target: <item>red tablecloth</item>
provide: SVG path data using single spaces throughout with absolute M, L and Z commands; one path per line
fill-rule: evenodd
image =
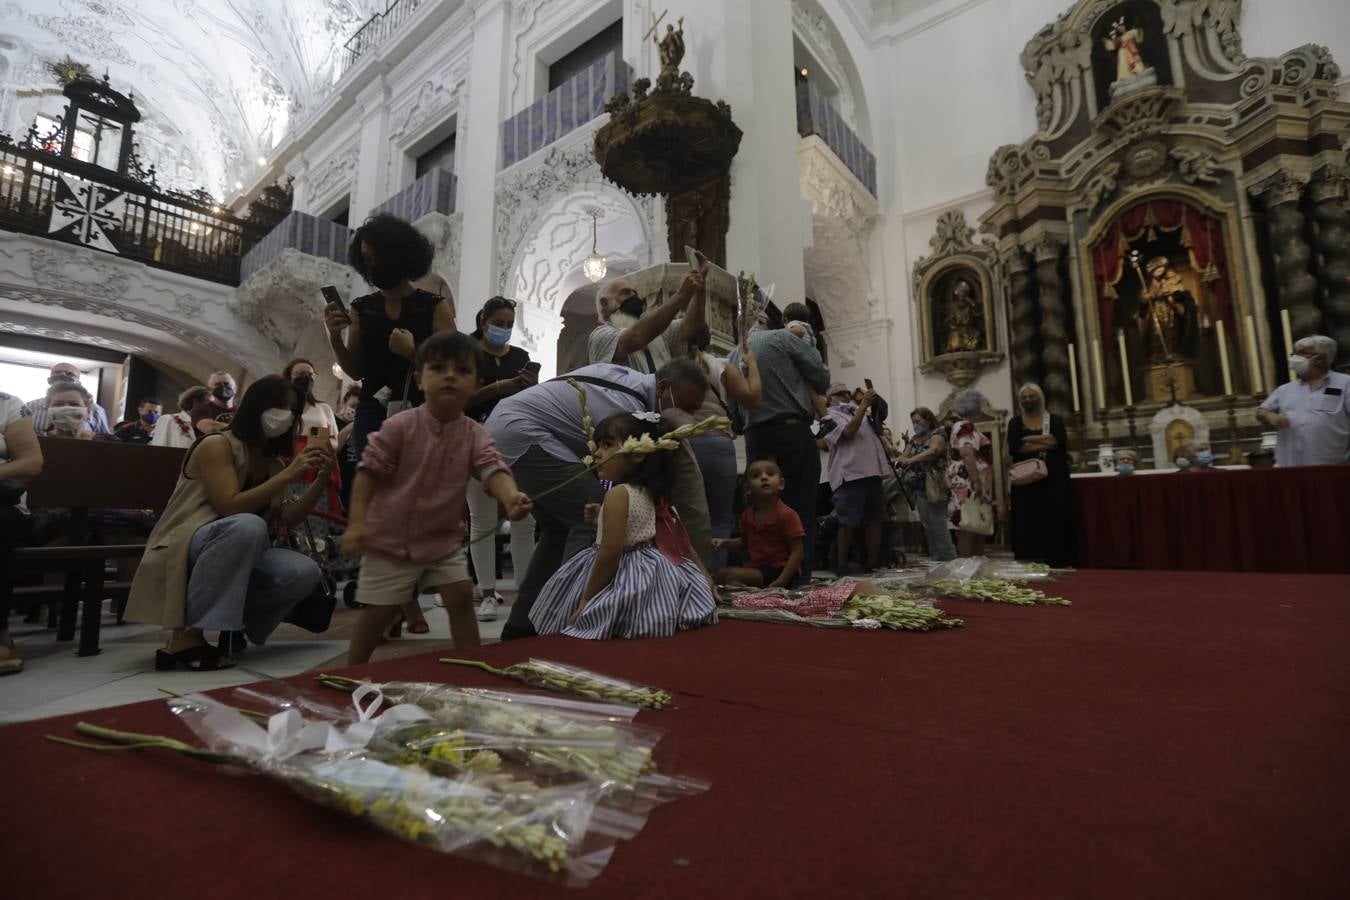
M 1073 479 L 1078 523 L 1078 563 L 1079 567 L 1264 572 L 1350 573 L 1350 547 L 1344 526 L 1350 505 L 1350 466 L 1321 466 L 1256 470 L 1233 470 Z
M 669 731 L 656 750 L 661 767 L 711 778 L 710 791 L 657 808 L 639 836 L 619 846 L 605 872 L 582 892 L 406 844 L 316 807 L 261 777 L 232 777 L 191 760 L 156 752 L 97 753 L 51 744 L 43 734 L 72 734 L 77 719 L 126 730 L 191 737 L 158 701 L 0 728 L 0 761 L 8 826 L 0 840 L 0 895 L 9 898 L 383 898 L 822 898 L 963 898 L 1349 897 L 1350 770 L 1343 757 L 1350 735 L 1349 577 L 1082 571 L 1050 588 L 1073 601 L 1073 607 L 1029 608 L 955 600 L 945 605 L 967 626 L 928 634 L 844 631 L 732 621 L 665 639 L 610 642 L 541 637 L 457 653 L 505 664 L 533 656 L 576 664 L 671 690 L 677 708 L 639 713 L 638 722 Z M 369 665 L 353 671 L 377 679 L 435 680 L 503 688 L 514 684 L 424 655 Z M 184 691 L 209 678 L 164 672 L 163 687 Z M 16 691 L 41 674 L 38 666 L 0 685 Z M 249 652 L 247 664 L 266 671 L 267 648 Z

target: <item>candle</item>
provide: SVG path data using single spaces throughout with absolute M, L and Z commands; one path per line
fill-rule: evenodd
M 1226 343 L 1225 322 L 1220 319 L 1215 322 L 1225 397 L 1233 395 L 1231 379 L 1231 374 Z
M 1253 393 L 1260 393 L 1264 389 L 1260 370 L 1256 334 L 1253 317 L 1249 314 L 1246 318 L 1246 325 L 1250 378 L 1251 386 Z
M 1071 391 L 1074 413 L 1080 412 L 1079 391 L 1076 364 L 1075 348 L 1073 343 L 1068 343 L 1068 349 L 1069 369 L 1071 381 Z
M 1125 403 L 1127 407 L 1133 406 L 1132 388 L 1129 369 L 1125 332 L 1122 328 L 1117 330 L 1117 334 L 1125 399 Z
M 1289 312 L 1287 308 L 1281 308 L 1281 321 L 1285 348 L 1287 356 L 1293 356 L 1293 348 L 1292 333 L 1290 321 Z M 1292 369 L 1288 371 L 1289 382 L 1295 381 L 1297 377 Z
M 1095 377 L 1097 393 L 1097 405 L 1099 409 L 1106 409 L 1105 390 L 1100 342 L 1094 338 L 1092 344 L 1093 360 L 1095 372 Z

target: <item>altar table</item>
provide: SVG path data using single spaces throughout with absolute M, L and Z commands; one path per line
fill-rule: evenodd
M 1073 479 L 1078 530 L 1078 567 L 1263 572 L 1350 573 L 1350 546 L 1345 529 L 1350 505 L 1350 465 L 1287 468 L 1226 470 Z

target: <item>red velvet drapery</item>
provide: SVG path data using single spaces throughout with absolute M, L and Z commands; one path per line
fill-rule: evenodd
M 1210 215 L 1184 201 L 1159 199 L 1141 202 L 1123 211 L 1110 225 L 1092 249 L 1092 260 L 1097 286 L 1104 352 L 1114 356 L 1114 302 L 1117 298 L 1116 287 L 1127 274 L 1129 246 L 1141 237 L 1155 238 L 1158 232 L 1182 231 L 1181 244 L 1188 249 L 1191 264 L 1210 293 L 1214 319 L 1224 321 L 1230 334 L 1237 334 L 1231 307 L 1231 287 L 1227 266 L 1221 219 Z

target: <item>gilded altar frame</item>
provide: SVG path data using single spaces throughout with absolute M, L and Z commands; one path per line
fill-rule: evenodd
M 1233 292 L 1234 332 L 1230 337 L 1230 366 L 1236 383 L 1241 372 L 1248 397 L 1258 395 L 1250 365 L 1249 342 L 1253 340 L 1260 346 L 1259 319 L 1265 312 L 1256 310 L 1253 300 L 1250 268 L 1235 266 L 1234 261 L 1248 258 L 1255 250 L 1255 237 L 1241 227 L 1241 209 L 1212 192 L 1175 184 L 1169 184 L 1158 189 L 1128 193 L 1118 198 L 1099 214 L 1076 244 L 1076 277 L 1082 302 L 1077 309 L 1082 337 L 1087 338 L 1087 347 L 1104 346 L 1116 336 L 1102 334 L 1100 310 L 1103 301 L 1092 262 L 1092 248 L 1123 212 L 1139 204 L 1160 200 L 1172 200 L 1193 204 L 1221 220 L 1228 282 Z M 1086 387 L 1081 399 L 1095 408 L 1098 388 L 1095 367 L 1089 350 L 1079 355 L 1080 383 Z M 1223 397 L 1197 397 L 1187 403 L 1201 408 L 1222 407 Z M 1139 409 L 1164 408 L 1165 402 L 1138 402 Z M 1102 391 L 1106 392 L 1111 380 L 1104 363 Z M 1257 332 L 1249 336 L 1248 323 L 1257 328 Z
M 939 217 L 935 233 L 930 242 L 936 253 L 918 260 L 913 270 L 913 296 L 918 308 L 920 344 L 920 372 L 941 372 L 955 389 L 962 389 L 974 382 L 981 370 L 1002 360 L 1004 355 L 999 348 L 998 320 L 1003 298 L 998 256 L 991 242 L 973 243 L 974 230 L 968 226 L 961 211 L 948 211 Z M 977 287 L 983 319 L 984 348 L 972 351 L 947 353 L 936 352 L 936 325 L 933 320 L 934 290 L 948 277 L 956 271 L 969 272 L 969 278 Z

